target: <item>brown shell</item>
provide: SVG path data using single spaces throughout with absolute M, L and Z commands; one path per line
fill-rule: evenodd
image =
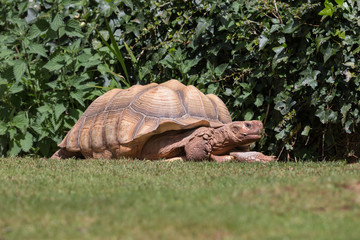
M 147 139 L 156 134 L 171 130 L 176 130 L 189 129 L 201 126 L 208 126 L 217 127 L 222 125 L 231 121 L 230 115 L 224 103 L 216 96 L 212 94 L 205 95 L 193 86 L 186 86 L 176 80 L 170 80 L 161 84 L 152 83 L 147 85 L 136 85 L 126 89 L 114 89 L 97 98 L 87 109 L 59 145 L 59 147 L 64 148 L 69 151 L 76 152 L 80 151 L 87 157 L 116 157 L 123 155 L 122 152 L 126 152 L 126 148 L 120 148 L 134 142 L 141 148 Z

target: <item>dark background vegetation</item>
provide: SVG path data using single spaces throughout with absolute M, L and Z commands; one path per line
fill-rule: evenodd
M 215 93 L 226 103 L 234 120 L 260 119 L 265 123 L 266 135 L 256 148 L 266 153 L 279 155 L 282 160 L 347 158 L 357 160 L 359 145 L 358 133 L 360 96 L 359 62 L 360 58 L 360 2 L 352 0 L 300 1 L 259 0 L 245 1 L 216 0 L 204 1 L 168 1 L 132 0 L 114 1 L 44 0 L 22 1 L 0 0 L 0 156 L 30 155 L 37 156 L 49 156 L 56 150 L 56 146 L 90 103 L 98 96 L 113 87 L 127 87 L 134 84 L 158 83 L 174 78 L 186 84 L 193 84 L 205 93 Z

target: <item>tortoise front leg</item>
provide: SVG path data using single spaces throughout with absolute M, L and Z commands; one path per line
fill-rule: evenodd
M 161 161 L 166 162 L 174 162 L 178 161 L 180 162 L 184 162 L 186 161 L 186 157 L 185 156 L 181 156 L 179 157 L 175 157 L 163 160 Z
M 230 152 L 230 156 L 237 158 L 235 159 L 241 162 L 266 162 L 275 161 L 279 160 L 275 157 L 277 156 L 267 156 L 259 152 L 250 151 L 248 152 Z
M 228 155 L 217 155 L 211 154 L 210 157 L 210 159 L 215 161 L 219 163 L 232 161 L 237 159 L 236 158 L 236 157 Z
M 209 138 L 207 134 L 193 134 L 195 135 L 184 147 L 186 158 L 186 160 L 192 160 L 196 161 L 209 160 L 210 158 L 210 154 L 212 150 L 212 146 L 209 141 L 208 138 Z

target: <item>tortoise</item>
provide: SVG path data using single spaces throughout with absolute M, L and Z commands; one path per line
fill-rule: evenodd
M 99 97 L 90 105 L 58 146 L 61 148 L 50 158 L 59 159 L 74 157 L 97 158 L 104 158 L 108 159 L 126 157 L 154 160 L 158 159 L 207 160 L 214 160 L 218 162 L 235 160 L 242 161 L 260 161 L 264 162 L 276 160 L 275 156 L 266 156 L 261 153 L 249 151 L 252 143 L 260 139 L 263 131 L 263 124 L 259 121 L 238 121 L 232 122 L 228 109 L 220 98 L 213 94 L 204 94 L 192 85 L 187 86 L 176 80 L 172 79 L 161 84 L 153 83 L 146 85 L 135 85 L 127 89 L 113 89 Z

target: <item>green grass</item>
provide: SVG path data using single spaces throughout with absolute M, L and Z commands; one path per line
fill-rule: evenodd
M 325 239 L 360 239 L 360 164 L 347 165 L 343 162 L 246 164 L 232 163 L 219 164 L 207 162 L 172 162 L 174 163 L 118 160 L 66 160 L 62 161 L 38 159 L 0 159 L 0 240 L 13 239 Z

